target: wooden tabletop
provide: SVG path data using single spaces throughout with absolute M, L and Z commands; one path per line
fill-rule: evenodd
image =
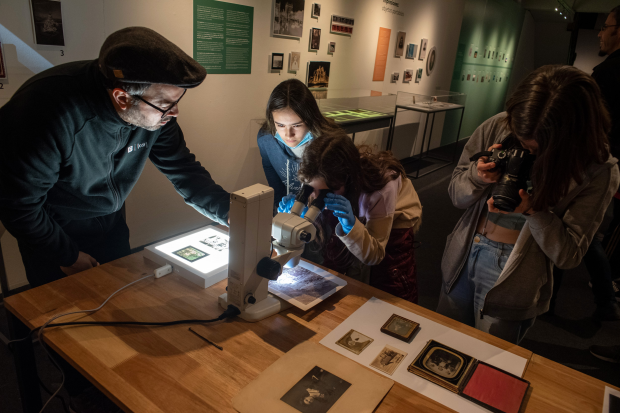
M 373 296 L 528 359 L 533 358 L 524 377 L 532 383 L 526 411 L 549 413 L 557 402 L 567 412 L 601 411 L 604 383 L 537 356 L 533 357 L 531 352 L 388 294 L 342 275 L 349 285 L 306 313 L 295 307 L 257 323 L 249 323 L 237 318 L 211 324 L 191 325 L 192 329 L 224 348 L 219 349 L 188 331 L 189 325 L 162 327 L 128 327 L 76 326 L 48 328 L 43 339 L 126 412 L 146 413 L 210 411 L 233 412 L 231 398 L 270 365 L 296 345 L 308 340 L 317 342 Z M 113 262 L 7 298 L 5 307 L 30 328 L 41 326 L 54 314 L 96 308 L 112 293 L 127 284 L 152 272 L 157 267 L 137 253 Z M 213 319 L 223 313 L 216 298 L 225 291 L 226 280 L 206 289 L 202 289 L 174 273 L 159 279 L 147 278 L 117 295 L 101 310 L 91 316 L 76 315 L 57 320 L 63 322 L 80 319 L 104 321 L 169 321 L 185 319 Z M 376 411 L 380 413 L 409 411 L 424 412 L 452 411 L 442 405 L 396 383 Z M 575 384 L 567 388 L 566 382 Z

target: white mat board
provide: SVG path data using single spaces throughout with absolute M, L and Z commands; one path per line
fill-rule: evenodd
M 464 413 L 487 413 L 487 410 L 435 384 L 407 371 L 408 367 L 422 350 L 428 341 L 432 339 L 518 376 L 522 377 L 527 363 L 527 359 L 516 355 L 464 334 L 373 297 L 319 342 L 346 357 L 363 365 L 368 366 L 386 344 L 409 353 L 391 377 L 370 367 L 374 371 L 385 376 L 454 410 Z M 392 314 L 397 314 L 419 323 L 420 327 L 410 344 L 382 333 L 379 329 Z M 350 330 L 354 329 L 375 339 L 361 354 L 357 355 L 336 344 L 338 340 Z

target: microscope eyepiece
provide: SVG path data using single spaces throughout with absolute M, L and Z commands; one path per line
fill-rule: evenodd
M 307 205 L 309 197 L 313 193 L 314 189 L 312 186 L 306 184 L 305 183 L 297 194 L 295 200 L 301 202 L 305 205 Z
M 324 200 L 327 194 L 331 192 L 331 190 L 329 189 L 321 189 L 317 198 L 316 198 L 311 202 L 310 207 L 314 206 L 318 208 L 320 212 L 321 211 L 323 210 L 325 206 L 325 202 Z

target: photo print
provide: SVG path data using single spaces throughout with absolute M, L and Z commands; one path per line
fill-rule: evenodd
M 325 278 L 299 265 L 293 268 L 283 268 L 282 273 L 278 279 L 274 281 L 269 281 L 269 288 L 277 293 L 279 292 L 304 304 L 309 304 L 321 297 L 336 289 L 338 285 L 332 281 Z
M 397 32 L 395 56 L 399 57 L 403 56 L 405 47 L 405 44 L 406 32 Z
M 416 76 L 415 83 L 419 83 L 421 80 L 423 74 L 423 70 L 422 68 L 418 68 L 416 74 Z
M 399 72 L 394 72 L 393 74 L 392 72 L 391 79 L 392 83 L 398 82 L 399 78 Z
M 190 262 L 194 262 L 205 257 L 209 255 L 205 252 L 191 246 L 186 247 L 173 252 L 173 254 L 184 259 L 185 260 Z
M 407 47 L 405 59 L 415 59 L 415 57 L 417 49 L 417 45 L 415 44 L 408 44 Z
M 321 9 L 321 5 L 317 3 L 313 3 L 312 8 L 311 17 L 314 18 L 318 18 L 320 15 Z
M 300 67 L 300 60 L 301 56 L 300 52 L 291 52 L 289 58 L 289 70 L 292 71 L 298 71 Z
M 352 18 L 334 15 L 332 15 L 331 20 L 331 33 L 345 34 L 349 35 L 353 33 L 354 19 Z
M 334 42 L 330 42 L 328 45 L 328 52 L 329 54 L 333 54 L 335 53 L 335 49 L 336 43 Z
M 272 57 L 271 68 L 273 70 L 282 70 L 283 68 L 283 62 L 284 54 L 282 53 L 272 53 Z
M 385 334 L 389 335 L 405 342 L 409 342 L 419 327 L 419 323 L 413 321 L 403 317 L 396 314 L 393 314 L 384 324 L 381 328 L 380 331 Z
M 35 43 L 41 45 L 65 46 L 63 30 L 63 23 L 61 9 L 61 2 L 49 0 L 31 0 L 31 4 L 32 18 L 35 36 Z
M 310 61 L 308 69 L 308 76 L 307 85 L 309 89 L 318 89 L 316 88 L 324 89 L 328 88 L 329 84 L 330 68 L 330 62 L 320 61 Z
M 336 344 L 358 355 L 371 344 L 375 340 L 353 329 L 352 329 L 336 342 Z
M 410 83 L 413 78 L 413 69 L 406 69 L 404 72 L 403 82 L 406 83 Z
M 301 38 L 303 33 L 303 21 L 305 4 L 305 0 L 274 0 L 274 19 L 272 23 L 273 31 L 273 35 Z
M 392 375 L 396 369 L 404 359 L 407 355 L 407 353 L 388 345 L 386 345 L 377 356 L 370 364 L 370 366 L 379 370 L 389 375 Z
M 419 60 L 423 60 L 426 56 L 428 39 L 424 39 L 424 37 L 421 41 L 420 45 L 420 49 Z
M 427 68 L 426 66 L 427 75 L 430 76 L 434 70 L 436 63 L 436 48 L 434 47 L 430 49 L 429 55 L 427 61 Z
M 284 395 L 280 400 L 292 407 L 297 411 L 304 413 L 327 413 L 330 409 L 347 390 L 352 384 L 319 367 L 315 366 Z
M 200 241 L 201 243 L 216 250 L 217 251 L 221 251 L 229 249 L 229 240 L 223 236 L 217 235 L 212 235 Z
M 6 66 L 6 61 L 4 55 L 4 45 L 0 40 L 0 80 L 3 80 L 8 79 L 7 69 Z
M 313 50 L 319 50 L 320 45 L 321 29 L 317 28 L 312 28 L 311 30 L 310 43 L 310 49 Z

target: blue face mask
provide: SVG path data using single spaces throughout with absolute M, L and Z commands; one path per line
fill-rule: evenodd
M 308 131 L 305 135 L 304 137 L 299 144 L 292 148 L 292 149 L 296 149 L 310 142 L 313 138 L 314 137 L 310 131 Z M 275 137 L 286 145 L 289 146 L 286 143 L 277 132 L 276 133 Z

